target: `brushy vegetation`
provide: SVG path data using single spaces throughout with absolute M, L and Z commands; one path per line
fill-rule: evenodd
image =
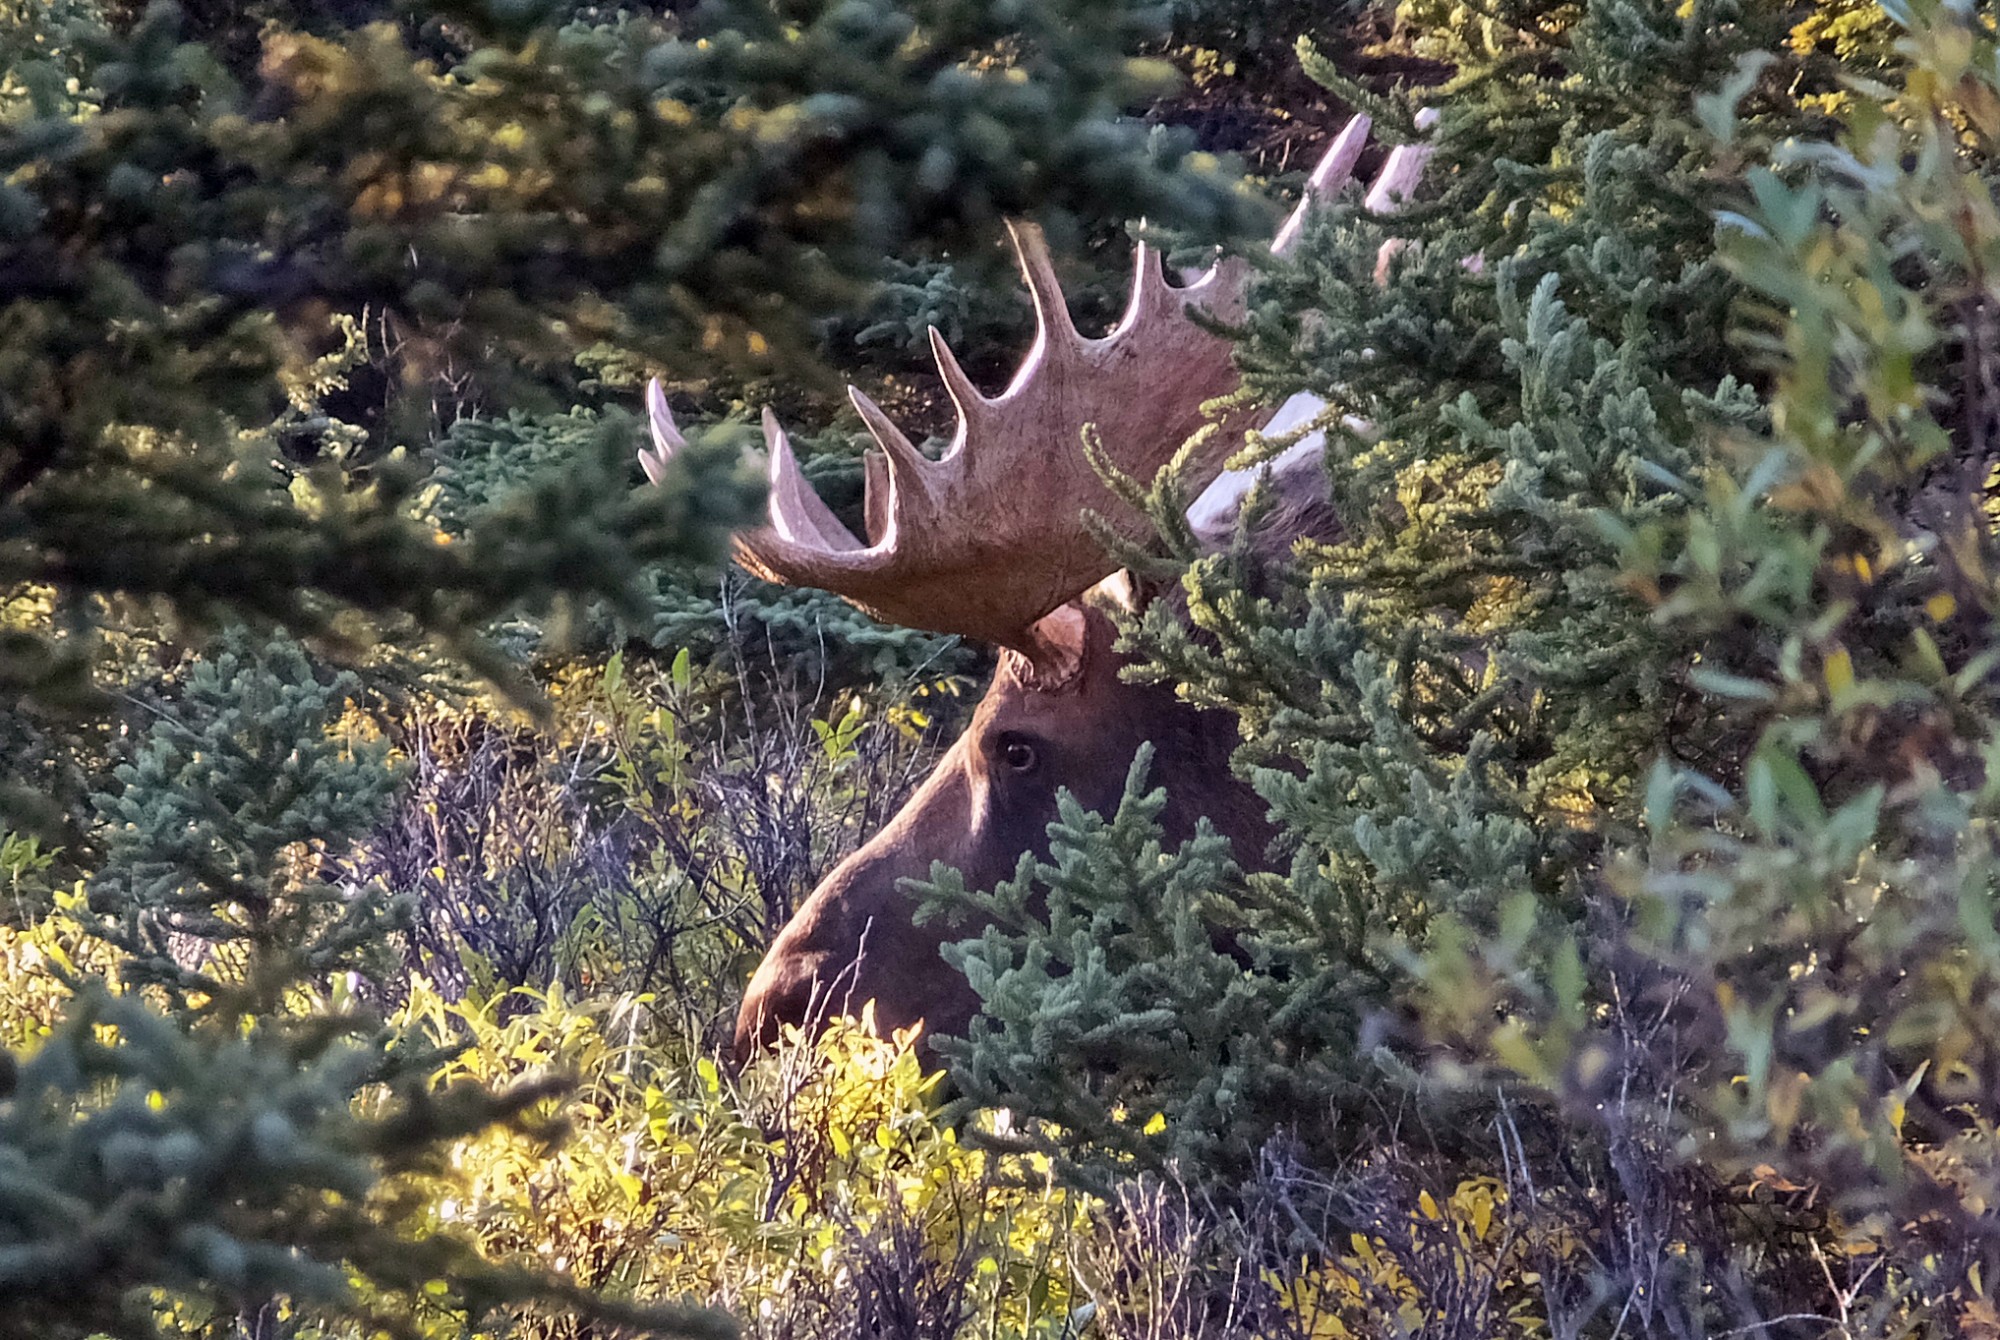
M 777 1340 L 2000 1336 L 2000 902 L 1996 474 L 2000 461 L 2000 30 L 1971 0 L 1527 0 L 1173 5 L 1157 27 L 1125 5 L 864 0 L 790 5 L 0 4 L 0 1334 L 282 1340 L 740 1334 Z M 1025 309 L 988 243 L 1002 213 L 1047 220 L 1087 325 L 1116 304 L 1117 227 L 1133 217 L 1192 242 L 1243 238 L 1269 212 L 1193 139 L 1136 121 L 1176 61 L 1195 76 L 1156 122 L 1269 116 L 1270 88 L 1306 76 L 1398 138 L 1438 111 L 1423 196 L 1390 219 L 1339 199 L 1257 281 L 1237 345 L 1249 396 L 1326 398 L 1327 493 L 1343 531 L 1270 563 L 1188 545 L 1174 480 L 1153 490 L 1162 544 L 1134 561 L 1185 593 L 1126 621 L 1139 669 L 1241 723 L 1236 766 L 1278 823 L 1271 852 L 1163 846 L 1144 753 L 1112 813 L 1069 807 L 1013 881 L 980 890 L 943 871 L 910 909 L 973 920 L 946 956 L 984 1001 L 965 1038 L 938 1044 L 845 1022 L 733 1074 L 718 1062 L 747 973 L 816 881 L 894 812 L 968 715 L 982 654 L 717 569 L 722 535 L 754 512 L 758 484 L 735 463 L 758 401 L 783 403 L 814 486 L 845 516 L 859 511 L 860 450 L 829 373 L 939 423 L 920 352 L 932 324 L 996 376 L 1023 338 Z M 695 443 L 663 486 L 634 488 L 638 380 L 661 373 Z
M 1418 45 L 1458 68 L 1441 91 L 1436 209 L 1381 221 L 1333 211 L 1270 279 L 1245 335 L 1253 381 L 1273 396 L 1306 386 L 1334 402 L 1329 482 L 1347 537 L 1300 554 L 1288 588 L 1248 587 L 1233 556 L 1181 556 L 1196 638 L 1161 608 L 1128 633 L 1158 669 L 1245 723 L 1242 765 L 1285 825 L 1279 871 L 1248 874 L 1201 840 L 1162 858 L 1141 773 L 1115 816 L 1064 815 L 1046 860 L 990 894 L 941 883 L 931 896 L 996 920 L 957 954 L 986 1007 L 952 1057 L 971 1097 L 1026 1118 L 1008 1144 L 1063 1160 L 1070 1178 L 1111 1193 L 1137 1170 L 1245 1177 L 1278 1147 L 1367 1188 L 1381 1148 L 1413 1145 L 1432 1180 L 1498 1175 L 1523 1262 L 1467 1296 L 1467 1268 L 1410 1279 L 1436 1334 L 1504 1332 L 1506 1286 L 1533 1278 L 1532 1323 L 1558 1334 L 1982 1334 L 1992 1326 L 1992 724 L 1991 171 L 1997 74 L 1991 17 L 1964 5 L 1658 7 L 1608 4 L 1408 9 L 1432 23 Z M 1411 240 L 1377 284 L 1377 246 L 1390 235 Z

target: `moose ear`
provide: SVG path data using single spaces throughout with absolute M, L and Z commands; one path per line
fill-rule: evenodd
M 1006 647 L 1001 654 L 1002 669 L 1025 687 L 1037 692 L 1061 693 L 1082 683 L 1090 646 L 1090 621 L 1081 598 L 1072 600 L 1045 615 L 1030 627 L 1025 651 Z
M 1002 650 L 1002 668 L 1026 688 L 1043 693 L 1062 693 L 1082 684 L 1093 650 L 1093 639 L 1100 653 L 1116 636 L 1106 616 L 1118 611 L 1138 615 L 1166 588 L 1161 584 L 1146 581 L 1123 568 L 1078 597 L 1055 609 L 1032 625 L 1026 651 Z

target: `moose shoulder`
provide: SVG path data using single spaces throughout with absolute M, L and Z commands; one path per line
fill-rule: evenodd
M 933 1035 L 961 1030 L 978 1005 L 963 977 L 944 963 L 938 929 L 914 924 L 914 906 L 899 884 L 947 863 L 977 888 L 990 886 L 1012 873 L 1022 852 L 1041 851 L 1063 789 L 1091 809 L 1114 805 L 1132 757 L 1143 742 L 1155 747 L 1154 778 L 1167 788 L 1169 838 L 1184 838 L 1204 819 L 1236 844 L 1239 858 L 1254 865 L 1271 837 L 1258 800 L 1227 767 L 1236 725 L 1226 714 L 1196 711 L 1166 687 L 1125 684 L 1105 603 L 1131 582 L 1107 582 L 1094 600 L 1085 596 L 1116 569 L 1082 518 L 1087 509 L 1118 535 L 1139 541 L 1150 534 L 1149 522 L 1106 489 L 1081 446 L 1087 425 L 1110 463 L 1127 476 L 1150 480 L 1206 421 L 1205 405 L 1235 390 L 1239 379 L 1226 340 L 1196 317 L 1241 318 L 1246 267 L 1227 260 L 1183 287 L 1170 287 L 1142 243 L 1130 302 L 1118 326 L 1101 339 L 1085 339 L 1074 328 L 1040 234 L 1025 225 L 1010 229 L 1037 315 L 1036 342 L 1007 389 L 993 398 L 983 395 L 933 329 L 931 343 L 959 417 L 952 443 L 937 461 L 927 459 L 867 396 L 850 393 L 880 451 L 868 457 L 865 544 L 839 522 L 803 479 L 783 431 L 767 412 L 764 427 L 771 463 L 769 523 L 735 537 L 738 561 L 768 580 L 828 589 L 884 621 L 978 639 L 1001 648 L 1000 666 L 971 724 L 904 808 L 860 849 L 829 874 L 780 933 L 751 980 L 736 1026 L 736 1052 L 745 1057 L 789 1025 L 815 1024 L 873 1001 L 878 1027 L 905 1027 L 921 1020 Z M 1302 206 L 1272 246 L 1281 254 L 1297 236 L 1304 211 L 1319 197 L 1344 185 L 1367 143 L 1367 118 L 1348 123 L 1314 173 Z M 1245 429 L 1256 426 L 1252 410 L 1233 409 L 1209 438 L 1210 448 L 1182 477 L 1194 489 L 1214 481 Z M 1387 210 L 1413 187 L 1426 151 L 1404 146 L 1388 157 L 1368 196 L 1369 206 Z M 656 382 L 647 393 L 655 451 L 641 454 L 650 476 L 683 444 Z M 1226 527 L 1227 506 L 1195 520 Z

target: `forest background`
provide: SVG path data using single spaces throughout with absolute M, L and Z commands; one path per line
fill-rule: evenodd
M 924 0 L 589 7 L 556 0 L 270 0 L 250 6 L 21 0 L 0 7 L 0 952 L 0 1332 L 10 1336 L 997 1336 L 1998 1335 L 2000 1055 L 1993 521 L 2000 60 L 1991 13 L 1968 0 L 1402 0 L 1402 4 Z M 725 569 L 723 538 L 761 504 L 741 457 L 756 407 L 777 405 L 831 503 L 858 509 L 861 435 L 835 390 L 850 379 L 917 426 L 947 422 L 923 348 L 936 325 L 990 386 L 1026 345 L 1029 313 L 996 243 L 1005 216 L 1045 223 L 1086 331 L 1115 312 L 1134 219 L 1186 249 L 1252 246 L 1345 115 L 1368 111 L 1384 144 L 1415 137 L 1418 107 L 1439 111 L 1423 196 L 1391 219 L 1338 199 L 1258 281 L 1236 344 L 1249 396 L 1327 398 L 1327 491 L 1343 532 L 1271 568 L 1188 544 L 1172 479 L 1156 486 L 1149 575 L 1184 587 L 1124 630 L 1149 668 L 1241 722 L 1238 767 L 1281 826 L 1268 873 L 1201 841 L 1163 851 L 1143 768 L 1113 815 L 1070 814 L 1010 886 L 919 892 L 991 923 L 949 953 L 986 1008 L 931 1075 L 910 1041 L 843 1027 L 730 1075 L 715 1060 L 748 969 L 807 889 L 891 812 L 968 714 L 984 656 Z M 639 487 L 635 405 L 646 376 L 662 376 L 693 444 L 662 485 Z

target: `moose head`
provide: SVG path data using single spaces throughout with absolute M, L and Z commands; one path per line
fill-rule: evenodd
M 761 578 L 833 591 L 881 621 L 976 639 L 1001 649 L 1000 665 L 968 728 L 896 817 L 821 881 L 776 939 L 749 984 L 736 1027 L 736 1053 L 745 1058 L 788 1024 L 812 1024 L 872 1002 L 883 1030 L 923 1023 L 932 1036 L 960 1031 L 978 1006 L 966 981 L 940 958 L 944 930 L 916 925 L 903 880 L 928 876 L 935 860 L 959 868 L 970 887 L 989 887 L 1012 874 L 1022 852 L 1043 852 L 1062 789 L 1090 809 L 1115 805 L 1135 750 L 1150 741 L 1170 805 L 1161 819 L 1170 841 L 1190 837 L 1203 817 L 1237 844 L 1239 858 L 1255 867 L 1270 838 L 1262 806 L 1227 766 L 1238 739 L 1232 718 L 1182 703 L 1168 687 L 1124 683 L 1109 605 L 1137 598 L 1082 517 L 1089 509 L 1114 536 L 1138 543 L 1151 535 L 1150 522 L 1107 488 L 1082 446 L 1087 426 L 1110 467 L 1147 482 L 1208 422 L 1207 406 L 1239 387 L 1228 341 L 1193 316 L 1240 320 L 1247 267 L 1227 259 L 1180 288 L 1166 283 L 1156 253 L 1140 243 L 1130 303 L 1117 326 L 1100 339 L 1076 331 L 1039 230 L 1010 223 L 1011 238 L 1034 305 L 1036 340 L 1008 387 L 995 397 L 978 391 L 935 328 L 929 333 L 940 375 L 957 411 L 956 432 L 939 460 L 927 459 L 873 401 L 852 387 L 849 395 L 878 448 L 866 457 L 865 543 L 852 534 L 805 482 L 784 432 L 767 409 L 763 422 L 770 467 L 769 523 L 735 537 L 737 561 Z M 1282 255 L 1297 238 L 1310 202 L 1346 184 L 1368 140 L 1368 118 L 1353 117 L 1314 171 L 1305 199 L 1272 246 Z M 1222 459 L 1253 423 L 1252 410 L 1229 409 L 1182 476 L 1196 490 L 1216 480 Z M 1389 154 L 1366 203 L 1385 211 L 1414 187 L 1427 150 L 1407 145 Z M 654 479 L 683 442 L 656 381 L 647 392 L 654 449 L 640 457 Z

